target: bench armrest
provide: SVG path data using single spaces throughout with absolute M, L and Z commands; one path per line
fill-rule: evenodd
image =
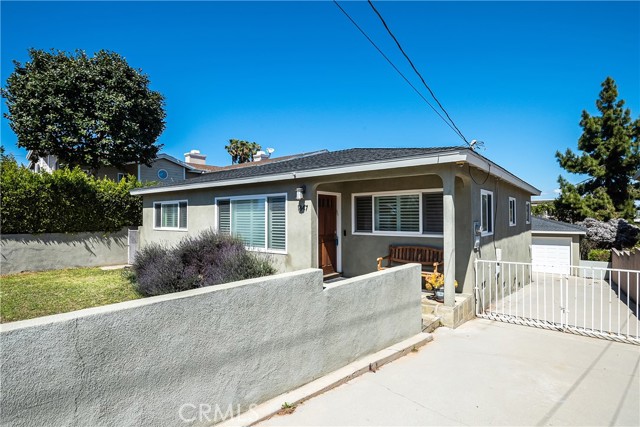
M 389 258 L 389 255 L 382 257 L 378 257 L 377 260 L 377 268 L 378 270 L 382 270 L 383 269 L 382 265 L 382 261 Z

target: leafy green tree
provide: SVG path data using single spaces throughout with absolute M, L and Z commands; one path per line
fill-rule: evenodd
M 91 57 L 81 50 L 71 54 L 61 51 L 46 51 L 29 49 L 30 60 L 24 64 L 14 60 L 14 70 L 9 76 L 2 91 L 9 111 L 5 115 L 18 139 L 18 145 L 40 156 L 54 154 L 62 165 L 88 167 L 94 171 L 103 166 L 122 167 L 125 163 L 134 162 L 150 165 L 161 147 L 155 143 L 165 127 L 164 97 L 158 92 L 150 90 L 148 77 L 132 67 L 117 53 L 101 50 Z
M 601 115 L 592 117 L 587 111 L 583 111 L 580 125 L 584 130 L 578 141 L 578 149 L 583 152 L 578 155 L 567 149 L 565 153 L 556 152 L 556 156 L 562 168 L 572 173 L 589 175 L 588 179 L 576 185 L 571 184 L 563 178 L 559 176 L 561 194 L 555 204 L 558 219 L 574 222 L 589 217 L 605 220 L 616 217 L 620 217 L 632 220 L 635 214 L 634 202 L 640 197 L 640 185 L 632 180 L 640 165 L 639 143 L 640 139 L 640 117 L 632 122 L 630 110 L 624 108 L 625 100 L 618 100 L 618 91 L 615 82 L 610 76 L 603 83 L 596 105 Z
M 253 161 L 253 156 L 261 149 L 260 145 L 254 142 L 250 142 L 242 140 L 234 139 L 229 139 L 229 145 L 225 146 L 225 148 L 232 157 L 232 164 L 238 164 L 245 163 Z

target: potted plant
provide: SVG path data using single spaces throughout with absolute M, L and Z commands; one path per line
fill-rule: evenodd
M 425 288 L 428 290 L 434 290 L 434 297 L 437 302 L 444 302 L 444 275 L 436 271 L 432 274 L 427 277 L 425 283 Z M 456 289 L 458 285 L 458 281 L 454 281 Z

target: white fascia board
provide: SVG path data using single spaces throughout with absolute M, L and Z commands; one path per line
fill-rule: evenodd
M 540 235 L 546 234 L 559 235 L 586 235 L 586 232 L 580 231 L 541 231 L 531 230 L 532 235 L 533 234 Z
M 541 191 L 494 163 L 470 151 L 470 154 L 467 160 L 471 166 L 475 166 L 477 168 L 485 171 L 489 171 L 489 164 L 491 174 L 501 179 L 525 190 L 536 196 L 540 196 Z
M 131 191 L 131 195 L 141 195 L 230 186 L 310 178 L 352 173 L 393 169 L 399 168 L 461 162 L 467 162 L 481 169 L 488 168 L 487 161 L 476 156 L 468 149 L 437 153 L 431 155 L 397 160 L 379 161 L 353 165 L 284 173 L 231 180 L 195 183 L 186 183 L 182 185 L 178 185 L 163 187 L 135 189 Z M 534 194 L 540 194 L 540 191 L 501 168 L 493 163 L 491 169 L 491 173 L 496 176 Z

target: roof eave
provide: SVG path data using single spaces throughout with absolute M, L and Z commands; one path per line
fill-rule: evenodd
M 464 149 L 443 151 L 423 156 L 400 159 L 391 159 L 387 161 L 376 161 L 351 165 L 299 171 L 245 178 L 216 181 L 189 183 L 178 185 L 135 189 L 131 191 L 131 195 L 142 195 L 200 189 L 221 187 L 308 178 L 333 175 L 400 168 L 404 167 L 421 166 L 450 163 L 466 162 L 478 168 L 487 170 L 495 176 L 524 189 L 534 195 L 539 195 L 541 191 L 490 161 L 477 155 L 472 150 Z

